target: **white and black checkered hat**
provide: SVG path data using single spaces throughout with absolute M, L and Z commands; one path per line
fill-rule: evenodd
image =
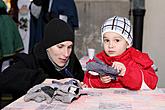
M 104 23 L 101 28 L 101 32 L 102 40 L 103 42 L 103 34 L 107 32 L 114 32 L 119 34 L 123 37 L 124 37 L 126 41 L 127 41 L 130 46 L 132 46 L 133 42 L 132 29 L 132 27 L 130 22 L 127 18 L 123 17 L 115 16 L 114 17 L 107 19 Z

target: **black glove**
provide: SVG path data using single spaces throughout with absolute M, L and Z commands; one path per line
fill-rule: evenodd
M 44 5 L 44 0 L 33 0 L 33 3 L 38 6 L 40 6 Z

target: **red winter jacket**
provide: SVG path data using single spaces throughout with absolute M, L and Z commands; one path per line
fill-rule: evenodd
M 126 72 L 124 76 L 118 76 L 117 80 L 116 81 L 112 81 L 109 83 L 104 83 L 101 81 L 99 76 L 94 76 L 88 73 L 88 71 L 85 73 L 84 82 L 88 87 L 101 88 L 125 88 L 133 90 L 138 90 L 141 88 L 142 82 L 143 81 L 142 78 L 144 75 L 144 80 L 148 87 L 152 89 L 155 89 L 158 81 L 158 78 L 153 69 L 151 66 L 152 66 L 153 62 L 146 53 L 142 53 L 132 47 L 127 50 L 121 55 L 113 57 L 111 57 L 107 56 L 104 51 L 101 52 L 96 55 L 96 57 L 103 61 L 105 63 L 111 66 L 114 61 L 122 62 L 126 67 Z M 93 59 L 92 61 L 94 61 Z

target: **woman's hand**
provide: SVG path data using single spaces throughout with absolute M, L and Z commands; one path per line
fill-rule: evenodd
M 113 62 L 112 66 L 115 70 L 116 68 L 118 72 L 120 72 L 119 76 L 124 76 L 126 71 L 126 68 L 124 64 L 120 62 Z
M 88 86 L 83 82 L 81 82 L 81 87 L 84 88 L 88 88 Z

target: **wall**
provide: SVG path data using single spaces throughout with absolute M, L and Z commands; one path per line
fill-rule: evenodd
M 164 15 L 165 9 L 165 1 L 163 0 L 146 0 L 145 3 L 146 12 L 144 20 L 144 24 L 143 39 L 143 51 L 148 52 L 154 61 L 156 66 L 158 67 L 158 71 L 157 73 L 159 78 L 158 87 L 165 87 L 165 52 L 163 48 L 164 46 L 165 48 L 165 13 Z
M 85 55 L 87 55 L 87 48 L 94 48 L 96 49 L 96 53 L 102 50 L 101 44 L 100 29 L 101 25 L 106 19 L 115 15 L 128 17 L 129 11 L 129 0 L 75 0 L 78 12 L 80 22 L 80 26 L 79 30 L 76 31 L 75 43 L 75 51 L 78 57 L 80 58 Z

